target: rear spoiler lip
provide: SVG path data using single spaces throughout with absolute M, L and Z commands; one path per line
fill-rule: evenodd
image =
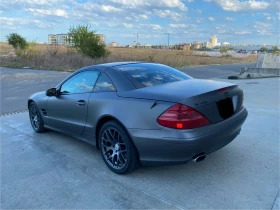
M 221 89 L 218 89 L 207 92 L 187 98 L 183 99 L 184 100 L 179 101 L 179 103 L 184 104 L 191 107 L 195 109 L 209 104 L 216 103 L 217 101 L 217 99 L 215 98 L 224 99 L 230 97 L 231 97 L 234 95 L 238 95 L 244 92 L 237 86 L 239 85 L 230 85 L 232 86 L 224 87 L 228 89 L 224 91 L 218 91 Z M 211 96 L 203 96 L 204 94 L 207 95 L 213 94 L 213 97 Z M 220 88 L 223 89 L 225 88 Z

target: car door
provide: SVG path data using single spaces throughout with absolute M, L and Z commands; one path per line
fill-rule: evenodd
M 86 122 L 87 116 L 88 100 L 97 79 L 100 73 L 99 71 L 92 70 L 88 70 L 77 73 L 64 82 L 60 87 L 58 96 L 53 96 L 48 99 L 47 105 L 47 109 L 48 125 L 55 129 L 78 135 L 82 134 Z
M 95 128 L 100 117 L 106 111 L 103 109 L 104 105 L 112 102 L 112 100 L 109 100 L 116 97 L 116 89 L 114 85 L 110 79 L 105 73 L 101 73 L 95 85 L 94 89 L 89 98 L 88 105 L 88 114 L 87 121 L 85 126 L 84 133 L 90 134 L 91 135 L 95 135 Z M 111 104 L 112 108 L 115 104 Z

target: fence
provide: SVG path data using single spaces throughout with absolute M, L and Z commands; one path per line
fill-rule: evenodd
M 256 63 L 256 68 L 276 68 L 280 69 L 280 55 L 268 53 L 259 53 L 258 55 L 258 59 Z

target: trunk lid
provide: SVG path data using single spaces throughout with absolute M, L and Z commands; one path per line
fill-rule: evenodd
M 159 101 L 165 101 L 184 104 L 191 107 L 196 109 L 206 117 L 213 123 L 219 122 L 231 116 L 241 108 L 243 94 L 241 89 L 239 89 L 237 85 L 229 83 L 207 80 L 195 79 L 191 79 L 177 82 L 169 83 L 127 91 L 117 92 L 117 94 L 121 97 L 144 99 Z M 217 91 L 225 88 L 227 88 L 223 91 Z

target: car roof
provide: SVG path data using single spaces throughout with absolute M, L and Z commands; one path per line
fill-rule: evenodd
M 152 63 L 141 61 L 129 61 L 125 62 L 115 62 L 99 64 L 88 66 L 86 66 L 78 70 L 77 71 L 77 72 L 80 71 L 96 69 L 100 70 L 104 72 L 112 71 L 117 70 L 114 67 L 125 65 L 134 64 L 151 64 L 156 65 L 158 64 L 159 66 L 159 63 Z
M 109 67 L 113 67 L 122 65 L 133 64 L 139 63 L 143 63 L 145 62 L 137 61 L 131 61 L 127 62 L 117 62 L 107 63 L 94 65 L 94 67 L 102 66 Z
M 113 62 L 109 63 L 99 64 L 88 66 L 86 66 L 76 71 L 90 70 L 93 69 L 98 69 L 104 72 L 108 71 L 109 69 L 114 70 L 114 67 L 123 65 L 134 64 L 140 64 L 144 63 L 148 64 L 147 62 L 135 61 L 129 61 L 125 62 Z

